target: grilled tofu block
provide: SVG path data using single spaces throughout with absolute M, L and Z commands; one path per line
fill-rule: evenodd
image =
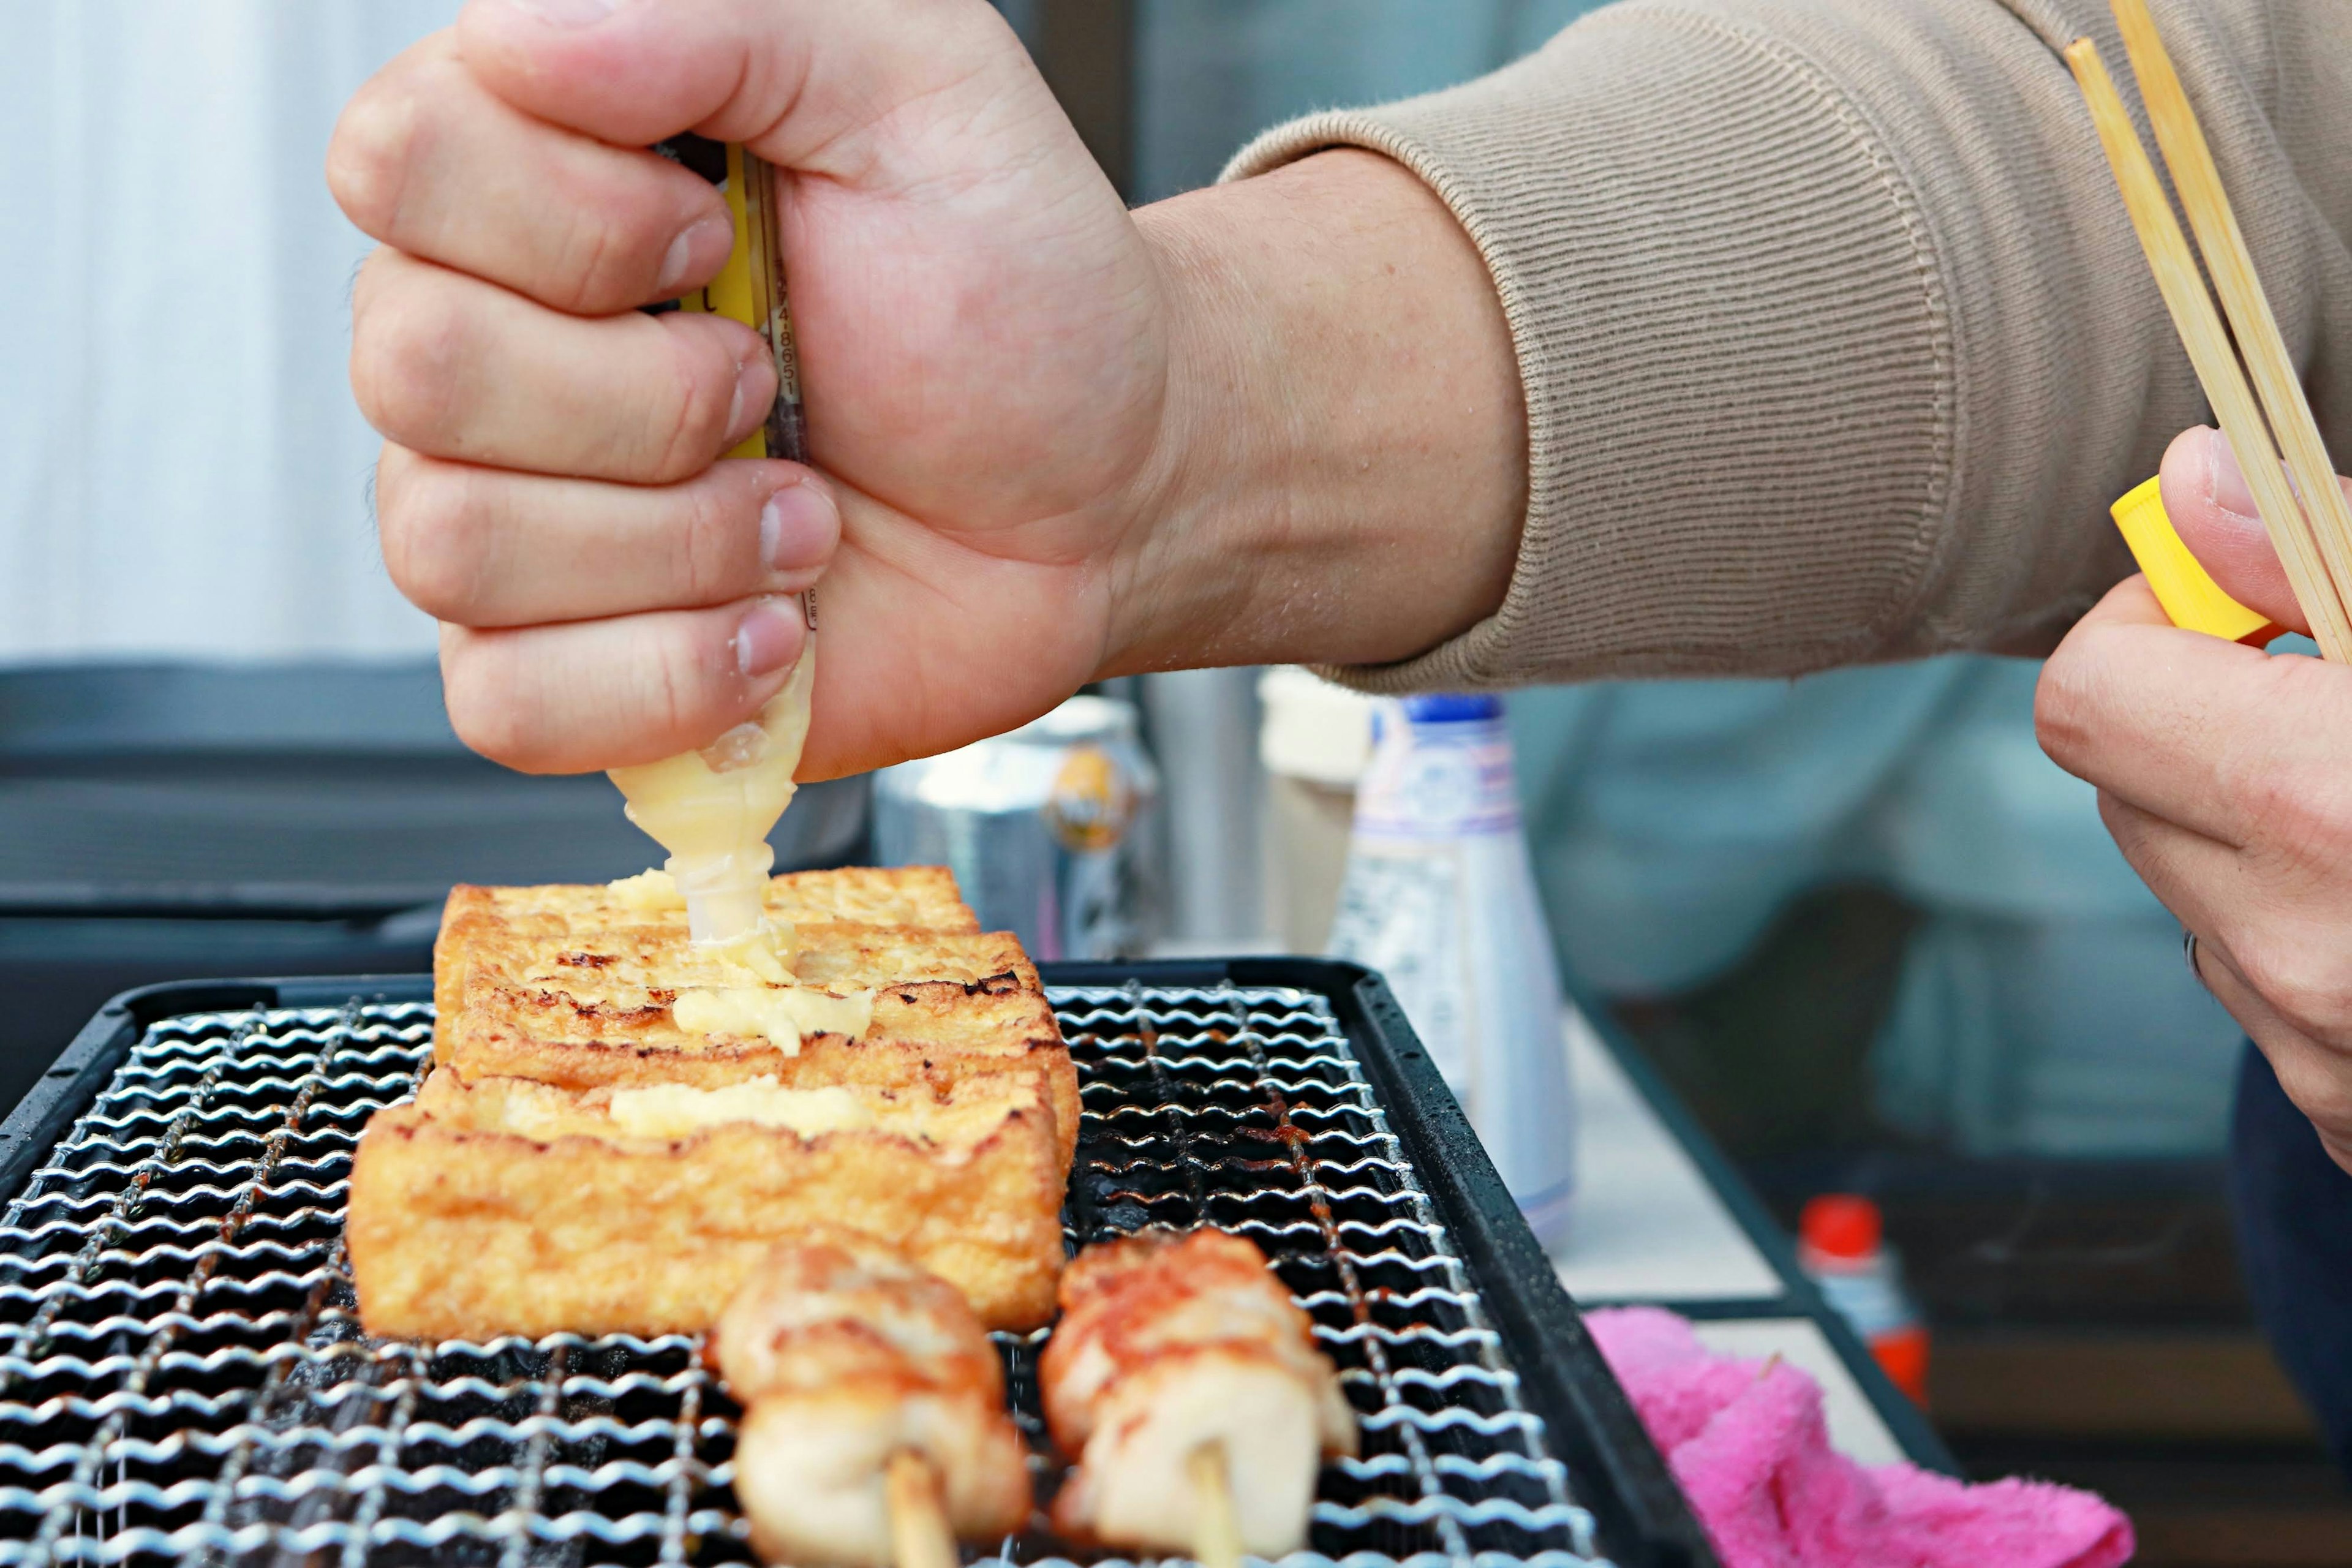
M 677 1081 L 712 1087 L 765 1075 L 797 1088 L 845 1082 L 944 1090 L 970 1077 L 1008 1073 L 1041 1080 L 1066 1162 L 1074 1149 L 1079 1108 L 1076 1073 L 1033 966 L 1011 933 L 946 933 L 908 927 L 832 923 L 798 925 L 771 975 L 785 973 L 829 996 L 871 995 L 871 1013 L 860 1026 L 765 1033 L 742 1014 L 783 989 L 730 953 L 694 946 L 682 925 L 544 934 L 487 917 L 445 930 L 440 942 L 436 1058 L 467 1079 L 514 1076 L 580 1089 Z M 681 1028 L 676 1008 L 691 991 L 742 1004 L 718 1028 Z
M 979 921 L 961 899 L 951 873 L 944 867 L 853 868 L 782 874 L 772 878 L 764 909 L 768 918 L 778 922 L 846 923 L 911 926 L 952 932 L 977 932 Z M 656 870 L 612 883 L 490 887 L 462 885 L 454 888 L 445 912 L 445 925 L 477 915 L 488 915 L 513 927 L 529 923 L 544 931 L 595 931 L 627 925 L 686 926 L 685 904 L 667 873 Z
M 684 901 L 666 872 L 656 870 L 612 883 L 497 887 L 458 884 L 447 898 L 435 954 L 436 1002 L 445 1016 L 457 997 L 452 988 L 484 940 L 525 940 L 566 944 L 573 939 L 626 930 L 668 932 L 681 947 L 689 942 Z M 977 933 L 980 925 L 945 867 L 854 868 L 780 875 L 770 880 L 766 917 L 778 927 L 835 924 L 901 926 L 954 934 Z
M 496 919 L 446 920 L 436 945 L 436 1005 L 463 1011 L 485 983 L 554 990 L 616 1014 L 645 1005 L 649 990 L 672 994 L 683 988 L 792 983 L 825 987 L 837 993 L 908 981 L 950 980 L 970 983 L 995 975 L 1011 975 L 1033 992 L 1040 987 L 1037 973 L 1013 933 L 944 932 L 920 927 L 837 922 L 803 922 L 760 938 L 722 945 L 694 943 L 682 924 L 549 931 Z
M 513 1079 L 464 1079 L 436 1069 L 415 1102 L 376 1113 L 359 1142 L 346 1232 L 363 1325 L 375 1335 L 431 1339 L 558 1332 L 696 1332 L 707 1328 L 777 1240 L 824 1224 L 872 1237 L 961 1289 L 987 1327 L 1026 1331 L 1050 1319 L 1063 1253 L 1059 1215 L 1066 1173 L 1047 1108 L 1034 1083 L 1009 1075 L 973 1079 L 941 1096 L 861 1085 L 796 1090 L 762 1079 L 710 1089 L 675 1084 L 579 1092 Z

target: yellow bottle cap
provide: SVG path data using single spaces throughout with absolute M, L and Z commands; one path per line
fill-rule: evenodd
M 2179 538 L 2162 504 L 2158 479 L 2151 478 L 2112 504 L 2111 513 L 2157 598 L 2175 626 L 2236 641 L 2271 624 L 2268 618 L 2227 596 Z

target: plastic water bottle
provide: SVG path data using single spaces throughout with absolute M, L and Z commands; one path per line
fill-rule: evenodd
M 1926 1322 L 1903 1286 L 1898 1258 L 1884 1240 L 1882 1214 L 1873 1200 L 1856 1194 L 1824 1194 L 1809 1199 L 1800 1216 L 1799 1258 L 1801 1265 L 1819 1286 L 1830 1306 L 1847 1321 L 1893 1383 L 1916 1404 L 1926 1406 L 1929 1339 Z
M 1375 710 L 1372 756 L 1361 782 L 1329 953 L 1381 972 L 1539 1240 L 1550 1248 L 1565 1238 L 1573 1184 L 1573 1111 L 1563 1037 L 1563 1000 L 1517 805 L 1513 755 L 1498 698 L 1444 694 L 1381 701 Z

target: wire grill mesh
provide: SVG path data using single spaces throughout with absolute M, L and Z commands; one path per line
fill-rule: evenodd
M 342 1008 L 183 1016 L 154 1025 L 0 1220 L 0 1563 L 591 1564 L 750 1562 L 730 1489 L 734 1407 L 698 1364 L 691 1339 L 569 1336 L 424 1346 L 370 1340 L 360 1331 L 341 1233 L 352 1149 L 369 1114 L 410 1094 L 430 1053 L 430 1005 L 353 1003 Z M 1154 1223 L 1220 1225 L 1256 1239 L 1310 1314 L 1362 1420 L 1363 1455 L 1325 1470 L 1307 1552 L 1293 1563 L 1484 1568 L 1523 1560 L 1559 1568 L 1592 1560 L 1592 1522 L 1528 1410 L 1466 1271 L 1323 998 L 1301 990 L 1129 987 L 1052 992 L 1079 1068 L 1084 1110 L 1066 1221 L 1076 1243 Z M 1000 1336 L 1017 1414 L 1037 1446 L 1040 1484 L 1051 1485 L 1034 1376 L 1043 1336 Z M 1024 1535 L 992 1553 L 1017 1563 L 1055 1562 L 1051 1540 Z

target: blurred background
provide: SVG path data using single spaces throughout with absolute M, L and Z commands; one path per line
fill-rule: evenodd
M 587 879 L 640 869 L 650 857 L 603 779 L 520 779 L 465 753 L 441 719 L 431 624 L 397 597 L 377 560 L 367 495 L 375 444 L 346 391 L 348 281 L 366 247 L 329 200 L 319 170 L 335 113 L 379 64 L 455 13 L 455 0 L 79 0 L 0 7 L 0 291 L 18 302 L 0 364 L 0 1104 L 12 1103 L 101 999 L 129 984 L 194 975 L 423 968 L 450 881 Z M 1627 1030 L 1785 1222 L 1818 1191 L 1874 1195 L 1936 1333 L 1930 1414 L 1967 1465 L 2094 1485 L 2136 1515 L 2147 1563 L 2352 1563 L 2352 1506 L 2246 1317 L 2222 1202 L 2220 1166 L 2239 1032 L 2180 965 L 2178 928 L 2112 849 L 2087 788 L 2055 770 L 2032 742 L 2032 664 L 1958 658 L 1782 682 L 1633 684 L 1528 691 L 1509 700 L 1530 842 L 1565 976 Z M 1405 96 L 1477 75 L 1538 45 L 1589 6 L 1560 0 L 1006 0 L 1002 5 L 1114 181 L 1138 204 L 1204 184 L 1253 132 L 1307 109 Z M 1228 669 L 1120 682 L 1163 775 L 1151 836 L 1160 952 L 1316 951 L 1325 942 L 1362 745 L 1360 710 L 1298 675 Z M 780 831 L 780 866 L 843 864 L 869 848 L 868 781 L 811 789 Z

